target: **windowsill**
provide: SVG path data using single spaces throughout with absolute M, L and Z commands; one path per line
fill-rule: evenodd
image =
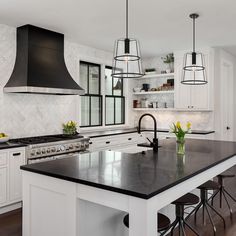
M 127 129 L 135 128 L 136 127 L 125 125 L 126 124 L 122 125 L 114 125 L 108 126 L 92 127 L 80 128 L 80 133 L 94 132 L 99 131 L 107 131 L 112 130 Z

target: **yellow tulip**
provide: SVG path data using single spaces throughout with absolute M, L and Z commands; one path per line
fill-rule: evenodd
M 181 128 L 181 123 L 178 121 L 176 124 L 176 126 L 178 129 Z
M 191 127 L 191 123 L 189 122 L 187 122 L 187 129 L 190 129 Z

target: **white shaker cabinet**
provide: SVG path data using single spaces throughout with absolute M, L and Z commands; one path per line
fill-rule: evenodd
M 186 85 L 181 83 L 183 70 L 183 58 L 184 54 L 177 54 L 175 57 L 175 108 L 180 109 L 203 110 L 211 110 L 212 108 L 211 100 L 210 100 L 212 95 L 211 82 L 213 74 L 212 75 L 213 56 L 210 50 L 209 51 L 209 52 L 204 53 L 206 70 L 206 74 L 208 83 L 203 85 Z
M 20 201 L 22 197 L 22 182 L 20 166 L 24 164 L 25 163 L 25 159 L 24 150 L 17 150 L 13 151 L 10 151 L 9 154 L 9 196 L 9 200 L 11 201 L 15 201 L 19 200 Z
M 7 201 L 7 168 L 5 167 L 0 167 L 0 205 L 2 205 L 6 203 Z
M 20 202 L 22 199 L 22 182 L 20 166 L 25 164 L 25 150 L 24 146 L 19 148 L 15 148 L 7 149 L 0 150 L 0 208 L 3 207 L 16 203 Z

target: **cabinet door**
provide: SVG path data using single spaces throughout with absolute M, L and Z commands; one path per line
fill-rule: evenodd
M 209 79 L 209 75 L 208 70 L 209 70 L 208 55 L 204 54 L 205 61 L 206 65 L 206 72 L 205 74 L 207 78 L 208 82 L 208 83 L 203 85 L 199 85 L 191 86 L 191 104 L 190 104 L 192 109 L 209 109 L 209 83 L 210 83 Z M 200 73 L 198 78 L 196 79 L 202 80 L 203 75 L 204 74 Z
M 9 189 L 10 193 L 9 195 L 10 201 L 20 201 L 22 197 L 22 177 L 21 173 L 20 166 L 24 164 L 25 160 L 24 151 L 22 150 L 14 150 L 16 151 L 11 151 L 9 154 Z
M 183 62 L 182 58 L 177 58 L 175 62 L 175 101 L 175 108 L 182 109 L 186 109 L 190 108 L 191 98 L 191 86 L 189 85 L 185 85 L 181 83 L 182 78 Z
M 194 109 L 209 109 L 209 100 L 208 96 L 209 92 L 208 84 L 204 84 L 206 85 L 200 85 L 192 86 L 191 89 L 191 108 Z
M 2 204 L 6 203 L 7 199 L 7 169 L 5 166 L 4 168 L 0 168 L 0 205 L 2 205 Z

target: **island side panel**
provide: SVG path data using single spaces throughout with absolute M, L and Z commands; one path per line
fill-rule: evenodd
M 74 183 L 29 172 L 23 170 L 23 236 L 53 236 L 51 235 L 63 236 L 68 235 L 73 236 L 77 236 L 77 211 L 78 207 L 76 199 L 76 184 Z

